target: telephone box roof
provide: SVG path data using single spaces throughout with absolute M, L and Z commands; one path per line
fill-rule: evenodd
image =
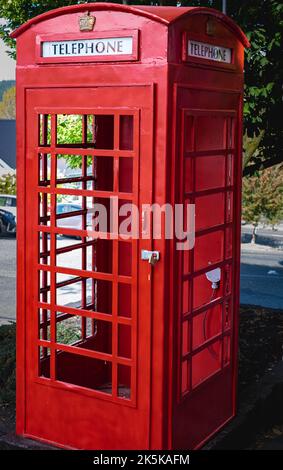
M 22 25 L 10 34 L 12 38 L 16 38 L 29 28 L 38 23 L 61 15 L 78 12 L 106 10 L 119 11 L 131 13 L 138 16 L 144 16 L 154 21 L 168 25 L 177 21 L 185 16 L 189 16 L 199 14 L 205 14 L 210 15 L 216 18 L 221 22 L 225 24 L 242 43 L 246 47 L 250 46 L 248 39 L 238 25 L 230 18 L 219 11 L 214 9 L 202 7 L 177 7 L 165 6 L 129 5 L 109 3 L 103 3 L 91 3 L 67 6 L 51 10 L 35 17 Z

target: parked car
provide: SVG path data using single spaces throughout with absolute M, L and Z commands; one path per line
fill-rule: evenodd
M 77 230 L 82 230 L 82 215 L 75 215 L 73 216 L 71 215 L 69 216 L 57 219 L 57 226 L 59 227 L 76 229 Z M 58 203 L 57 205 L 57 209 L 56 211 L 57 215 L 71 213 L 77 211 L 81 211 L 82 209 L 81 205 L 76 204 L 72 203 Z M 87 216 L 87 225 L 91 225 L 91 220 L 92 214 L 88 213 Z
M 4 234 L 11 233 L 15 233 L 16 231 L 16 220 L 15 215 L 8 211 L 1 209 L 0 210 L 0 233 Z
M 15 217 L 16 219 L 16 213 L 17 199 L 15 195 L 4 194 L 0 194 L 0 209 L 6 210 L 12 213 Z

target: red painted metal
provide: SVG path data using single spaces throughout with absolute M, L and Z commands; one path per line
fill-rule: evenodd
M 17 430 L 20 434 L 68 448 L 87 449 L 150 449 L 198 448 L 236 414 L 238 301 L 239 291 L 241 180 L 241 152 L 244 48 L 250 44 L 237 25 L 219 11 L 203 8 L 151 7 L 96 3 L 59 8 L 34 18 L 14 32 L 18 45 L 17 74 L 18 229 L 17 394 Z M 193 250 L 181 252 L 176 249 L 176 240 L 141 238 L 137 240 L 111 239 L 109 231 L 94 232 L 99 239 L 90 238 L 86 210 L 96 201 L 108 206 L 111 195 L 122 201 L 134 202 L 141 210 L 142 204 L 194 203 L 196 207 L 196 242 Z M 133 36 L 133 54 L 123 58 L 107 56 L 107 61 L 88 58 L 41 58 L 41 41 L 89 38 L 122 37 Z M 186 56 L 187 39 L 232 49 L 232 64 Z M 58 141 L 63 116 L 81 116 L 81 141 L 76 144 Z M 58 174 L 58 155 L 76 155 L 82 162 L 80 175 L 65 177 Z M 57 205 L 63 197 L 78 196 L 82 209 L 57 215 Z M 86 10 L 97 17 L 93 33 L 79 32 L 78 20 Z M 205 274 L 213 268 L 221 268 L 220 288 L 213 293 Z M 153 268 L 139 257 L 142 249 L 160 251 L 160 260 Z M 78 304 L 63 302 L 60 292 L 75 287 L 80 290 Z M 81 334 L 71 341 L 62 336 L 62 326 L 71 324 Z M 80 229 L 62 225 L 73 215 L 81 218 Z M 207 33 L 207 20 L 213 21 L 213 36 Z M 74 254 L 72 263 L 62 256 Z M 61 236 L 77 236 L 80 240 L 66 239 Z

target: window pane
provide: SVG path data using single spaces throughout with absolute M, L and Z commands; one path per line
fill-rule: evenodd
M 111 362 L 106 361 L 57 350 L 56 353 L 56 379 L 60 381 L 92 389 L 108 394 L 112 394 L 112 366 Z
M 120 118 L 120 149 L 123 150 L 132 150 L 133 148 L 133 116 L 131 115 L 121 115 Z
M 130 399 L 131 397 L 131 368 L 127 366 L 118 364 L 118 396 L 125 399 Z
M 38 371 L 38 375 L 42 377 L 50 378 L 50 349 L 45 347 L 39 347 L 38 350 L 38 356 L 39 354 L 38 361 L 38 366 L 39 364 Z

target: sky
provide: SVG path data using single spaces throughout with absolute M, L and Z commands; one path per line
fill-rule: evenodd
M 7 48 L 1 38 L 0 40 L 0 80 L 14 80 L 15 78 L 15 61 L 8 56 L 6 52 Z M 4 21 L 0 19 L 0 23 Z
M 15 78 L 15 61 L 8 56 L 6 52 L 7 48 L 2 40 L 0 40 L 0 80 L 14 80 Z

